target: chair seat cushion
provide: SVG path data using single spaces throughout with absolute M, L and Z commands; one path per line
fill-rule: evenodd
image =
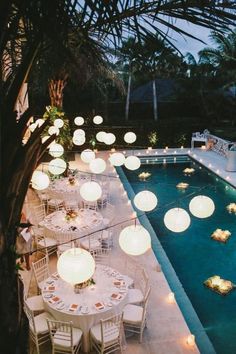
M 116 342 L 119 336 L 119 328 L 114 324 L 109 327 L 110 329 L 109 334 L 105 335 L 105 337 L 103 338 L 105 345 L 110 345 L 114 342 Z M 97 342 L 100 343 L 102 343 L 101 332 L 101 324 L 96 324 L 98 325 L 93 326 L 90 330 L 91 337 Z
M 141 323 L 142 319 L 143 312 L 143 308 L 140 306 L 129 304 L 125 306 L 123 313 L 123 322 L 126 323 L 133 324 L 137 324 Z
M 142 294 L 141 290 L 137 289 L 129 289 L 128 296 L 129 296 L 129 300 L 128 303 L 131 304 L 137 304 L 141 303 L 144 299 L 143 292 Z
M 56 244 L 56 240 L 53 240 L 55 239 L 49 237 L 45 237 L 44 240 L 45 240 L 45 244 L 43 240 L 39 241 L 38 244 L 39 245 L 42 247 L 51 247 L 56 246 L 57 242 Z
M 42 296 L 40 295 L 36 296 L 33 296 L 26 299 L 26 302 L 29 307 L 32 311 L 40 311 L 44 310 L 44 305 L 43 303 Z
M 63 347 L 68 348 L 71 346 L 71 342 L 69 337 L 68 334 L 59 330 L 57 330 L 54 335 L 53 341 L 55 346 L 56 347 L 58 348 Z M 73 344 L 73 347 L 78 345 L 82 336 L 82 331 L 78 328 L 72 328 L 73 341 L 72 346 Z
M 46 319 L 53 319 L 53 318 L 49 313 L 45 312 L 42 313 L 34 317 L 35 327 L 37 334 L 39 334 L 43 333 L 48 332 L 48 327 Z M 32 325 L 30 323 L 31 330 L 33 331 Z

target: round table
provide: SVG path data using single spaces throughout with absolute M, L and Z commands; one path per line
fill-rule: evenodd
M 125 277 L 115 270 L 107 266 L 97 265 L 93 278 L 95 285 L 91 285 L 81 290 L 79 294 L 74 293 L 74 287 L 61 279 L 55 274 L 45 281 L 42 289 L 42 293 L 45 309 L 47 311 L 51 313 L 57 320 L 73 322 L 73 326 L 81 329 L 83 333 L 82 345 L 85 352 L 89 352 L 89 331 L 92 326 L 99 323 L 99 321 L 121 312 L 128 301 L 128 287 L 125 281 Z

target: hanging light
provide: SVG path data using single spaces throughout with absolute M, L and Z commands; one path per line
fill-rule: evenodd
M 131 132 L 127 132 L 124 136 L 124 141 L 127 143 L 131 144 L 135 142 L 137 138 L 135 133 Z
M 63 155 L 64 151 L 64 149 L 62 145 L 55 143 L 54 144 L 50 144 L 49 153 L 51 156 L 56 157 L 61 157 L 59 156 Z
M 83 145 L 85 143 L 86 139 L 84 135 L 81 135 L 77 136 L 73 136 L 72 140 L 75 146 L 76 145 L 80 146 Z
M 83 135 L 81 136 L 85 136 L 85 131 L 82 129 L 76 129 L 73 134 L 73 136 L 77 137 Z
M 46 136 L 42 137 L 41 142 L 42 140 L 42 143 L 46 142 L 50 137 L 51 136 Z
M 64 121 L 62 119 L 58 118 L 56 120 L 55 118 L 54 125 L 54 126 L 58 128 L 62 128 L 64 124 Z
M 120 166 L 124 164 L 125 160 L 125 156 L 121 153 L 114 153 L 110 155 L 109 159 L 112 165 L 115 166 Z
M 119 244 L 121 248 L 125 253 L 130 255 L 137 256 L 143 254 L 148 250 L 151 248 L 151 238 L 149 232 L 141 225 L 130 225 L 132 226 L 125 227 L 121 232 L 119 238 Z
M 85 182 L 80 188 L 80 194 L 83 199 L 90 202 L 93 202 L 97 200 L 101 197 L 102 193 L 102 190 L 100 186 L 97 182 L 92 181 L 90 182 Z
M 157 205 L 158 200 L 155 194 L 149 191 L 145 190 L 138 193 L 134 198 L 134 203 L 136 207 L 137 208 L 142 211 L 148 212 L 154 209 Z
M 96 136 L 97 141 L 102 142 L 104 142 L 105 137 L 107 133 L 103 131 L 101 131 L 97 133 Z
M 166 227 L 170 230 L 174 232 L 182 232 L 186 230 L 189 226 L 191 221 L 190 218 L 189 214 L 183 209 L 181 208 L 173 208 L 166 212 L 166 213 L 164 217 L 164 223 Z
M 95 124 L 97 124 L 98 125 L 102 123 L 103 122 L 103 118 L 101 116 L 97 115 L 93 118 L 94 125 Z
M 57 270 L 60 277 L 65 281 L 71 284 L 71 285 L 80 284 L 88 280 L 93 276 L 95 269 L 95 263 L 94 259 L 91 254 L 87 251 L 81 248 L 72 248 L 62 253 L 58 260 L 57 265 Z
M 91 161 L 95 159 L 95 155 L 94 151 L 93 151 L 90 149 L 85 149 L 87 150 L 83 150 L 81 153 L 81 157 L 80 155 L 82 161 L 86 163 L 90 163 Z
M 139 168 L 141 164 L 141 162 L 139 158 L 135 156 L 128 156 L 125 161 L 125 167 L 130 170 L 135 170 Z
M 59 128 L 55 127 L 56 126 L 51 126 L 50 128 L 49 126 L 48 133 L 49 135 L 53 135 L 54 134 L 59 135 Z
M 32 123 L 29 127 L 29 129 L 31 132 L 35 132 L 34 131 L 36 128 L 37 127 L 36 123 Z
M 210 217 L 213 213 L 215 209 L 215 207 L 214 203 L 211 198 L 208 197 L 203 195 L 198 195 L 191 200 L 189 206 L 190 212 L 196 217 L 201 218 L 205 218 Z
M 43 172 L 39 171 L 35 170 L 37 171 L 34 171 L 31 179 L 32 185 L 33 188 L 37 190 L 41 190 L 45 189 L 49 186 L 50 180 L 47 174 Z
M 36 127 L 40 127 L 44 124 L 45 120 L 40 118 L 35 121 Z
M 106 145 L 110 145 L 114 143 L 116 139 L 115 135 L 112 133 L 106 133 L 106 135 L 104 137 L 104 142 Z
M 59 158 L 57 158 L 50 161 L 48 167 L 49 172 L 55 175 L 59 175 L 63 173 L 66 169 L 67 166 L 65 161 Z
M 106 163 L 103 159 L 99 158 L 96 158 L 91 161 L 90 162 L 89 167 L 91 171 L 92 172 L 97 174 L 102 173 L 105 171 L 106 167 Z
M 75 125 L 80 126 L 84 124 L 84 118 L 80 116 L 79 116 L 75 118 L 74 121 Z

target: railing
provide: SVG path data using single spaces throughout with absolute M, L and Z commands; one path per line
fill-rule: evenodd
M 203 139 L 203 136 L 206 140 L 206 148 L 207 150 L 211 150 L 225 157 L 227 157 L 228 152 L 230 148 L 234 143 L 230 142 L 232 141 L 225 140 L 221 138 L 211 134 L 210 133 L 210 132 L 206 130 L 200 135 Z M 193 140 L 197 141 L 196 137 L 197 136 L 195 135 L 200 133 L 193 133 L 192 136 L 192 140 Z

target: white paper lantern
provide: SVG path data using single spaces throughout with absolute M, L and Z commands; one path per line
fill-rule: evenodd
M 105 137 L 107 133 L 103 131 L 101 131 L 97 133 L 96 136 L 97 141 L 102 142 L 104 142 Z
M 83 199 L 90 202 L 93 202 L 97 200 L 101 197 L 102 193 L 102 190 L 100 186 L 97 182 L 92 181 L 90 182 L 85 182 L 80 188 L 80 194 Z
M 49 172 L 55 175 L 57 175 L 61 174 L 66 170 L 66 166 L 67 166 L 65 161 L 59 158 L 57 158 L 50 161 L 48 167 Z
M 119 238 L 119 244 L 121 248 L 125 253 L 130 255 L 137 256 L 143 254 L 148 250 L 151 248 L 151 238 L 149 232 L 141 225 L 130 225 L 132 226 L 125 227 L 121 232 Z
M 55 127 L 56 126 L 51 126 L 50 128 L 49 126 L 48 133 L 49 135 L 53 135 L 54 134 L 59 135 L 59 128 Z
M 85 136 L 85 131 L 82 129 L 76 129 L 73 134 L 74 137 Z
M 36 129 L 37 125 L 36 123 L 32 123 L 29 127 L 29 129 L 31 132 L 35 132 L 33 131 Z
M 125 156 L 121 153 L 114 153 L 110 155 L 109 159 L 112 165 L 115 166 L 120 166 L 124 164 L 125 160 Z
M 36 126 L 39 127 L 40 127 L 44 124 L 45 120 L 43 119 L 37 119 L 35 122 Z
M 135 142 L 137 137 L 136 138 L 136 134 L 132 132 L 127 132 L 124 136 L 124 141 L 127 143 L 131 144 Z
M 62 253 L 58 260 L 57 265 L 57 270 L 60 277 L 65 281 L 71 284 L 71 285 L 80 284 L 88 280 L 93 276 L 95 269 L 95 263 L 94 259 L 91 254 L 87 251 L 81 248 L 72 248 Z
M 99 158 L 96 158 L 90 162 L 89 167 L 91 171 L 92 172 L 96 174 L 103 173 L 105 171 L 106 167 L 106 163 L 103 159 Z
M 55 143 L 54 144 L 50 144 L 49 153 L 51 156 L 56 157 L 61 157 L 59 156 L 63 155 L 64 151 L 64 149 L 62 145 Z
M 114 134 L 112 133 L 107 133 L 104 137 L 104 143 L 107 145 L 111 145 L 115 142 L 116 138 Z
M 84 135 L 81 135 L 77 136 L 73 136 L 72 140 L 75 146 L 76 145 L 80 146 L 83 145 L 85 143 L 86 139 Z
M 174 232 L 182 232 L 186 230 L 189 226 L 191 221 L 190 218 L 189 214 L 183 209 L 181 208 L 174 208 L 167 211 L 167 212 L 164 217 L 164 222 L 166 227 L 170 230 Z
M 79 116 L 75 118 L 74 121 L 75 125 L 80 126 L 84 124 L 84 118 L 80 116 Z
M 190 212 L 196 217 L 201 218 L 205 218 L 209 217 L 214 213 L 215 207 L 214 203 L 211 198 L 208 197 L 203 195 L 198 195 L 191 200 L 189 206 Z
M 83 150 L 81 153 L 81 157 L 80 155 L 82 161 L 86 163 L 90 163 L 91 161 L 95 159 L 95 155 L 94 151 L 93 151 L 90 149 L 85 149 L 87 150 Z
M 157 205 L 158 200 L 157 199 L 156 195 L 154 193 L 145 190 L 138 193 L 134 198 L 134 203 L 136 207 L 137 208 L 142 211 L 148 212 L 154 209 Z
M 49 186 L 50 182 L 50 180 L 47 174 L 43 172 L 39 171 L 35 170 L 37 171 L 34 171 L 31 179 L 32 185 L 33 188 L 37 190 L 41 190 L 45 189 Z
M 98 125 L 102 123 L 103 122 L 103 118 L 100 116 L 98 115 L 94 117 L 93 120 L 94 124 L 97 124 Z
M 139 168 L 141 164 L 141 162 L 139 158 L 135 156 L 128 156 L 125 160 L 125 167 L 130 170 L 135 170 Z
M 64 121 L 62 119 L 58 118 L 56 120 L 55 118 L 54 125 L 54 126 L 58 128 L 62 128 L 64 124 Z
M 42 137 L 41 142 L 42 140 L 42 143 L 46 142 L 50 137 L 51 136 L 46 136 Z

